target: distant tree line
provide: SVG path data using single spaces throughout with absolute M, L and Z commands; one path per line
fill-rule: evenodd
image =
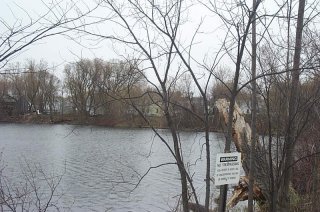
M 5 74 L 1 75 L 0 83 L 1 87 L 1 99 L 2 105 L 12 102 L 17 103 L 14 107 L 6 111 L 2 111 L 2 115 L 14 115 L 23 114 L 36 111 L 42 112 L 53 113 L 56 109 L 56 102 L 58 102 L 60 81 L 54 74 L 49 71 L 48 65 L 45 61 L 41 61 L 37 64 L 33 61 L 28 61 L 25 68 L 24 66 L 22 74 L 21 71 L 21 65 L 17 64 L 12 67 L 11 71 Z
M 84 59 L 68 64 L 64 68 L 63 77 L 56 75 L 54 71 L 49 67 L 47 62 L 42 60 L 38 63 L 33 60 L 27 61 L 24 66 L 19 63 L 11 65 L 10 72 L 0 75 L 0 90 L 1 94 L 0 98 L 1 112 L 1 117 L 18 116 L 32 113 L 59 117 L 65 115 L 74 119 L 80 122 L 86 123 L 89 119 L 100 118 L 107 118 L 117 121 L 132 119 L 139 116 L 138 111 L 134 107 L 147 116 L 152 117 L 158 117 L 158 126 L 163 126 L 161 118 L 164 116 L 159 94 L 149 86 L 144 72 L 140 69 L 136 61 L 124 61 L 116 60 L 106 61 L 96 58 L 94 59 Z M 182 78 L 170 91 L 172 106 L 171 110 L 174 112 L 176 118 L 181 126 L 188 128 L 199 128 L 199 123 L 188 110 L 203 117 L 204 110 L 203 107 L 203 100 L 199 95 L 193 94 L 190 83 L 186 78 Z M 213 99 L 209 106 L 209 108 L 213 117 Z M 215 95 L 221 91 L 215 87 Z M 217 98 L 216 95 L 211 98 Z

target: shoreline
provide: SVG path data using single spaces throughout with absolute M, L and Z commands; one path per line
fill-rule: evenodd
M 129 120 L 116 120 L 105 117 L 100 117 L 98 118 L 94 117 L 90 117 L 83 121 L 78 120 L 71 116 L 61 117 L 61 115 L 57 116 L 57 115 L 53 116 L 40 114 L 27 114 L 23 115 L 7 117 L 0 118 L 0 124 L 4 123 L 11 124 L 9 123 L 24 124 L 40 124 L 56 125 L 60 124 L 65 125 L 93 126 L 104 127 L 117 128 L 140 129 L 144 129 L 151 128 L 153 127 L 140 122 Z M 195 127 L 193 128 L 183 128 L 178 131 L 195 132 L 201 132 L 205 131 L 199 128 Z M 170 129 L 162 123 L 157 123 L 152 126 L 156 129 Z M 218 133 L 222 132 L 221 130 L 211 129 L 210 132 L 214 132 Z

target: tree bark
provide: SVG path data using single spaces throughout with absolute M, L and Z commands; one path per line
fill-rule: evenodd
M 169 102 L 167 92 L 164 84 L 162 84 L 163 94 L 163 102 L 165 110 L 164 110 L 169 129 L 170 129 L 173 140 L 174 149 L 176 160 L 180 175 L 181 187 L 182 204 L 184 212 L 189 212 L 188 197 L 188 193 L 187 174 L 184 165 L 182 157 L 180 151 L 181 149 L 179 143 L 176 127 L 174 123 L 170 114 L 169 107 Z
M 285 139 L 284 155 L 285 155 L 284 167 L 282 179 L 282 185 L 280 201 L 281 203 L 281 211 L 288 211 L 290 206 L 289 193 L 289 185 L 291 180 L 292 174 L 292 170 L 291 166 L 293 162 L 294 158 L 293 154 L 296 141 L 296 120 L 295 118 L 297 114 L 299 92 L 300 62 L 302 44 L 303 24 L 305 5 L 305 0 L 299 0 L 298 17 L 297 21 L 296 36 L 294 56 L 293 64 L 293 68 L 291 76 L 292 77 L 291 84 L 289 106 L 289 111 L 287 123 L 287 129 Z
M 252 56 L 251 54 L 252 63 L 251 67 L 252 71 L 252 77 L 251 75 L 252 83 L 252 91 L 251 112 L 251 127 L 252 133 L 251 137 L 250 158 L 249 182 L 248 201 L 248 212 L 253 212 L 253 192 L 255 168 L 254 160 L 255 156 L 255 147 L 257 135 L 256 130 L 256 123 L 257 103 L 257 99 L 256 78 L 256 56 L 257 58 L 256 51 L 257 46 L 256 41 L 256 19 L 255 21 L 256 16 L 255 11 L 253 11 L 252 28 Z M 257 7 L 256 6 L 256 0 L 253 0 L 253 8 Z
M 238 86 L 240 74 L 241 64 L 247 38 L 249 34 L 249 30 L 252 23 L 253 15 L 256 11 L 261 1 L 262 0 L 258 0 L 258 1 L 254 8 L 252 8 L 253 13 L 249 16 L 249 19 L 244 32 L 243 31 L 243 36 L 239 37 L 238 40 L 238 51 L 236 65 L 235 72 L 233 80 L 233 85 L 231 90 L 231 94 L 228 117 L 227 128 L 226 142 L 224 152 L 226 153 L 230 152 L 231 142 L 232 144 L 233 124 L 233 118 L 235 106 L 236 99 L 238 92 Z M 227 195 L 228 185 L 222 185 L 220 188 L 220 197 L 219 212 L 224 212 L 226 209 L 226 205 Z
M 250 171 L 249 160 L 250 160 L 249 155 L 250 146 L 252 141 L 251 136 L 252 135 L 250 126 L 246 123 L 242 112 L 240 108 L 235 103 L 234 110 L 234 116 L 232 127 L 232 139 L 238 152 L 242 152 L 241 153 L 242 166 L 247 176 Z M 262 204 L 265 204 L 267 196 L 266 189 L 268 182 L 268 176 L 267 178 L 268 171 L 266 171 L 268 168 L 265 162 L 265 158 L 261 156 L 262 157 L 256 157 L 253 164 L 256 170 L 259 165 L 259 172 L 256 177 L 253 187 L 254 198 Z M 228 207 L 232 207 L 238 203 L 238 201 L 248 199 L 248 188 L 249 180 L 246 176 L 240 178 L 239 185 L 235 187 L 232 198 L 228 201 Z M 228 110 L 230 107 L 228 101 L 224 99 L 220 99 L 216 101 L 216 107 L 222 119 L 222 122 L 226 127 L 227 123 L 229 114 Z M 257 150 L 261 151 L 261 146 L 257 142 Z

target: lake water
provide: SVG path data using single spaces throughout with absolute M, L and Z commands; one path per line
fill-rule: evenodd
M 47 173 L 64 173 L 57 192 L 62 195 L 57 204 L 61 211 L 150 211 L 169 211 L 176 206 L 180 192 L 179 176 L 176 165 L 166 165 L 156 169 L 152 169 L 140 183 L 138 187 L 134 189 L 140 178 L 150 167 L 169 162 L 175 162 L 163 143 L 154 134 L 150 129 L 120 129 L 91 126 L 51 125 L 0 124 L 0 148 L 3 153 L 2 162 L 5 166 L 5 173 L 11 181 L 18 181 L 21 176 L 21 172 L 27 163 L 41 166 Z M 205 161 L 203 145 L 204 141 L 204 133 L 182 132 L 180 136 L 184 154 L 184 159 L 190 166 L 190 172 L 194 173 L 193 178 L 202 203 L 204 202 L 205 182 Z M 214 168 L 215 153 L 222 152 L 224 139 L 222 134 L 211 133 L 212 172 Z M 160 130 L 161 134 L 171 143 L 168 131 Z M 218 190 L 212 185 L 214 195 L 218 195 Z

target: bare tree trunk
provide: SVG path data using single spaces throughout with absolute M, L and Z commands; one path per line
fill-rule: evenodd
M 318 194 L 319 184 L 319 172 L 318 174 L 319 166 L 319 156 L 317 155 L 315 155 L 313 161 L 312 179 L 313 183 L 312 181 L 313 187 L 312 192 L 312 196 L 311 201 L 312 199 L 312 210 L 315 211 L 319 208 Z M 320 146 L 318 142 L 316 142 L 315 145 L 315 152 L 319 152 L 320 150 Z
M 207 95 L 207 89 L 202 89 L 199 82 L 192 69 L 181 53 L 179 49 L 175 43 L 174 44 L 174 45 L 179 55 L 183 62 L 188 68 L 190 74 L 191 74 L 192 78 L 198 89 L 203 99 L 204 107 L 204 112 L 205 116 L 203 121 L 204 121 L 205 132 L 205 136 L 206 156 L 206 176 L 205 180 L 206 184 L 205 207 L 205 211 L 209 211 L 210 195 L 210 184 L 211 164 L 210 159 L 211 161 L 210 150 L 209 127 L 209 108 L 208 110 L 209 105 Z
M 291 93 L 289 103 L 289 112 L 287 129 L 285 139 L 284 155 L 285 155 L 284 167 L 282 179 L 283 185 L 282 183 L 282 188 L 280 200 L 281 204 L 281 211 L 288 211 L 290 205 L 289 194 L 289 184 L 291 180 L 292 174 L 292 170 L 291 166 L 294 159 L 293 154 L 295 145 L 296 137 L 296 119 L 298 104 L 298 100 L 300 70 L 299 71 L 301 52 L 302 43 L 303 23 L 304 14 L 305 6 L 305 0 L 299 0 L 298 16 L 297 23 L 296 36 L 294 57 L 293 64 L 291 88 L 290 91 Z
M 268 132 L 268 151 L 269 171 L 270 183 L 269 192 L 271 199 L 270 197 L 270 202 L 269 211 L 271 212 L 276 211 L 277 201 L 278 195 L 278 191 L 279 190 L 275 189 L 275 180 L 273 168 L 274 168 L 273 164 L 272 151 L 272 127 L 270 109 L 270 94 L 268 90 L 266 105 L 267 106 Z
M 205 203 L 205 207 L 206 211 L 209 211 L 210 195 L 210 166 L 211 168 L 210 161 L 211 157 L 210 156 L 209 130 L 209 120 L 208 103 L 206 98 L 204 98 L 205 100 L 205 121 L 205 128 L 206 148 L 206 192 Z
M 257 102 L 257 98 L 256 77 L 256 56 L 257 58 L 256 51 L 257 46 L 256 41 L 256 19 L 255 21 L 256 16 L 255 11 L 253 11 L 252 28 L 252 63 L 251 67 L 252 71 L 252 91 L 251 112 L 251 127 L 252 133 L 251 137 L 250 156 L 249 162 L 250 166 L 249 175 L 249 181 L 248 202 L 248 212 L 253 212 L 253 190 L 255 174 L 255 166 L 254 162 L 255 158 L 256 139 L 257 137 L 256 128 L 256 124 Z M 257 7 L 256 6 L 256 0 L 253 0 L 253 8 Z
M 239 72 L 236 72 L 234 80 L 234 85 L 232 95 L 230 102 L 229 109 L 228 119 L 227 134 L 226 143 L 224 151 L 226 153 L 230 152 L 230 150 L 232 139 L 232 132 L 233 118 L 233 114 L 234 112 L 236 95 L 235 94 L 237 90 L 237 88 L 239 77 Z M 223 184 L 220 188 L 220 195 L 219 212 L 223 212 L 226 211 L 226 204 L 227 198 L 228 184 L 224 185 Z
M 183 161 L 181 154 L 181 150 L 175 124 L 174 123 L 171 116 L 169 109 L 169 103 L 167 91 L 164 83 L 162 83 L 163 98 L 164 110 L 164 111 L 168 126 L 171 132 L 171 134 L 173 141 L 174 147 L 174 151 L 180 175 L 181 187 L 182 204 L 184 212 L 189 212 L 188 199 L 188 192 L 187 175 Z
M 189 212 L 188 199 L 188 189 L 186 171 L 184 165 L 183 160 L 181 156 L 179 143 L 178 139 L 177 132 L 174 125 L 172 120 L 170 114 L 166 114 L 166 117 L 169 129 L 170 129 L 173 140 L 174 146 L 174 151 L 176 156 L 176 160 L 178 167 L 181 179 L 180 178 L 181 184 L 181 190 L 183 211 L 185 212 Z
M 236 64 L 236 68 L 234 77 L 233 82 L 233 86 L 231 91 L 231 95 L 229 109 L 228 117 L 226 142 L 224 152 L 226 153 L 230 152 L 230 149 L 232 141 L 233 117 L 235 106 L 236 99 L 238 92 L 238 86 L 240 74 L 241 64 L 242 59 L 248 34 L 249 34 L 249 30 L 252 22 L 253 16 L 256 12 L 257 8 L 261 1 L 259 0 L 253 9 L 253 13 L 250 16 L 245 30 L 242 37 L 243 38 L 239 38 L 238 43 L 238 52 Z M 228 185 L 222 185 L 220 188 L 220 195 L 219 212 L 223 212 L 226 210 L 226 206 L 227 196 Z

